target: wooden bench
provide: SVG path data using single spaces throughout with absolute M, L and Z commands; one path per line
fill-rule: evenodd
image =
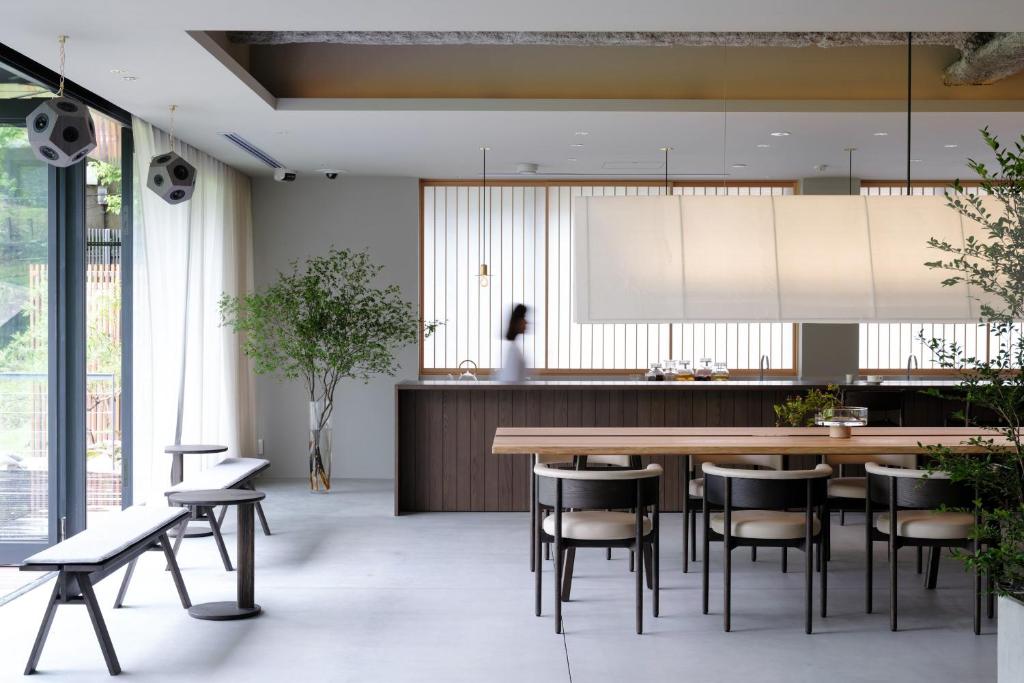
M 269 468 L 270 462 L 264 459 L 227 457 L 214 465 L 195 474 L 165 491 L 165 496 L 177 492 L 236 488 L 254 490 L 253 480 Z M 226 570 L 233 571 L 221 533 L 221 527 L 226 509 L 225 505 L 218 516 L 212 515 L 212 511 L 193 509 L 192 519 L 208 521 Z M 271 532 L 261 504 L 257 502 L 255 508 L 264 534 L 269 536 Z M 176 555 L 184 534 L 178 534 L 175 540 L 173 549 Z
M 184 523 L 189 513 L 183 508 L 134 506 L 120 512 L 105 514 L 101 523 L 26 559 L 20 566 L 21 571 L 58 571 L 57 577 L 24 673 L 28 675 L 34 673 L 53 620 L 57 606 L 63 604 L 85 604 L 110 675 L 118 675 L 121 670 L 93 588 L 95 584 L 127 563 L 131 563 L 131 570 L 140 555 L 150 549 L 161 549 L 165 556 L 182 605 L 187 610 L 191 603 L 167 536 L 169 530 Z M 125 583 L 115 603 L 115 607 L 121 607 Z

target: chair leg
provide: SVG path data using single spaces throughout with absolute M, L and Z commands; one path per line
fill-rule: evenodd
M 539 560 L 541 553 L 541 529 L 540 525 L 541 517 L 539 513 L 534 516 L 534 525 L 533 536 L 534 546 L 532 555 L 535 561 L 534 570 L 535 606 L 535 616 L 541 616 L 542 588 L 542 569 L 543 565 Z
M 54 587 L 44 612 L 43 618 L 41 622 L 27 663 L 24 671 L 24 675 L 29 675 L 34 674 L 44 645 L 47 639 L 52 624 L 56 609 L 59 603 L 60 591 L 63 580 L 63 576 L 58 576 L 55 582 Z
M 612 549 L 607 547 L 606 552 L 606 560 L 610 561 L 612 558 Z
M 925 589 L 932 590 L 936 589 L 941 553 L 941 548 L 934 546 L 929 547 L 927 570 L 925 577 L 924 585 Z
M 917 574 L 922 574 L 923 568 L 923 546 L 917 546 L 916 551 L 916 570 Z
M 660 541 L 659 536 L 661 532 L 657 532 L 653 541 L 653 594 L 652 598 L 653 606 L 653 617 L 660 617 L 660 567 Z
M 694 562 L 698 561 L 697 554 L 697 542 L 696 538 L 697 534 L 696 510 L 691 510 L 690 515 L 691 520 L 690 525 L 690 537 L 691 561 Z
M 812 541 L 805 543 L 805 633 L 810 634 L 812 630 L 813 604 L 813 587 L 814 565 L 814 543 Z
M 90 580 L 87 574 L 77 573 L 75 577 L 83 600 L 85 604 L 109 672 L 112 675 L 118 675 L 121 671 L 115 652 Z
M 221 533 L 220 527 L 216 520 L 213 508 L 208 508 L 207 511 L 209 522 L 217 547 L 226 571 L 233 571 L 232 565 L 225 546 Z
M 827 552 L 823 552 L 819 549 L 821 560 L 820 583 L 820 616 L 824 619 L 827 615 L 827 593 L 828 559 Z M 830 532 L 826 526 L 824 530 L 826 547 L 827 549 L 827 539 Z M 822 542 L 819 539 L 819 544 Z
M 125 572 L 115 600 L 113 606 L 114 609 L 121 608 L 125 599 L 128 587 L 132 578 L 138 559 L 137 557 L 130 561 Z
M 751 562 L 756 562 L 757 560 L 757 547 L 755 546 L 751 546 Z
M 866 522 L 866 546 L 865 569 L 865 609 L 868 614 L 872 613 L 873 605 L 873 550 L 872 533 L 870 521 Z
M 187 609 L 191 606 L 191 602 L 175 557 L 171 549 L 171 545 L 166 533 L 160 536 L 160 543 L 171 572 L 173 580 L 183 608 Z
M 642 564 L 637 569 L 635 573 L 635 608 L 636 634 L 642 634 L 643 630 L 643 565 L 643 550 L 642 546 L 638 551 L 640 555 L 639 559 Z
M 890 539 L 889 563 L 890 583 L 890 594 L 889 598 L 890 612 L 890 631 L 897 631 L 898 577 L 898 551 L 892 539 Z
M 845 526 L 845 510 L 840 510 L 840 526 Z
M 576 550 L 574 546 L 563 551 L 564 560 L 563 577 L 561 592 L 561 598 L 564 603 L 570 600 Z
M 642 552 L 646 581 L 648 590 L 653 590 L 653 554 L 651 545 L 648 543 L 644 543 Z
M 723 543 L 724 552 L 723 591 L 723 630 L 728 633 L 731 629 L 731 554 L 730 541 L 728 535 Z
M 690 530 L 689 526 L 690 518 L 690 514 L 689 510 L 684 510 L 682 516 L 682 567 L 683 573 L 688 573 L 690 558 Z
M 561 603 L 561 591 L 563 568 L 561 560 L 563 551 L 560 541 L 556 537 L 555 546 L 553 553 L 555 559 L 554 588 L 553 592 L 554 596 L 555 610 L 554 618 L 555 620 L 555 630 L 557 634 L 562 634 Z
M 787 573 L 788 569 L 788 547 L 781 547 L 781 573 Z
M 630 572 L 635 572 L 635 552 L 632 550 L 630 550 L 629 559 L 629 565 L 628 567 Z
M 703 533 L 703 548 L 702 557 L 706 561 L 702 561 L 702 613 L 706 615 L 709 613 L 709 568 L 710 562 L 707 561 L 710 549 L 710 540 L 708 532 L 707 515 L 706 513 L 702 515 Z

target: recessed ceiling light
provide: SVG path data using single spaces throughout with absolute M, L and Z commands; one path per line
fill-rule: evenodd
M 954 149 L 958 147 L 958 144 L 946 144 L 945 143 L 944 148 L 950 149 Z
M 133 81 L 137 80 L 137 77 L 132 75 L 123 75 L 122 74 L 121 79 L 125 81 Z
M 742 163 L 733 163 L 735 164 L 731 164 L 732 168 L 746 168 L 748 164 Z
M 567 161 L 570 162 L 576 162 L 579 160 L 576 158 L 568 158 Z
M 873 133 L 873 136 L 882 137 L 888 136 L 888 132 L 877 132 Z
M 791 135 L 791 133 L 787 131 L 774 131 L 776 132 L 771 132 L 770 135 L 774 137 L 787 137 Z
M 590 132 L 586 131 L 580 130 L 573 133 L 577 136 L 588 136 Z
M 126 70 L 125 69 L 117 68 L 113 68 L 109 70 L 111 74 L 121 74 L 126 72 Z
M 770 145 L 765 143 L 760 143 L 762 144 L 757 144 L 756 147 L 762 149 L 770 148 Z
M 576 148 L 582 148 L 584 145 L 581 143 L 573 143 L 569 146 Z
M 920 159 L 911 159 L 910 161 L 913 163 L 920 163 L 924 160 Z

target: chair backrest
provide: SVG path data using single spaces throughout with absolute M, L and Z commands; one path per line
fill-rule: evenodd
M 779 454 L 717 454 L 713 455 L 695 455 L 689 456 L 696 470 L 704 463 L 710 463 L 722 465 L 748 465 L 773 470 L 783 470 L 783 456 Z
M 916 465 L 917 456 L 914 454 L 880 454 L 868 455 L 846 454 L 831 454 L 824 457 L 825 463 L 834 467 L 840 465 L 864 465 L 871 462 L 889 466 L 911 468 Z
M 631 467 L 631 456 L 627 455 L 591 455 L 587 457 L 587 466 L 600 465 L 627 468 Z
M 703 463 L 702 468 L 705 479 L 705 500 L 711 505 L 724 506 L 726 502 L 726 488 L 730 488 L 730 507 L 750 509 L 781 509 L 813 507 L 820 505 L 827 500 L 827 480 L 833 471 L 828 465 L 820 464 L 810 470 L 755 470 L 726 467 L 712 463 Z
M 888 467 L 873 463 L 866 464 L 868 490 L 871 502 L 885 506 L 890 505 L 892 489 L 895 489 L 895 503 L 898 508 L 914 509 L 930 509 L 942 506 L 957 507 L 970 507 L 974 498 L 972 487 L 960 482 L 953 482 L 947 473 L 896 467 Z
M 576 469 L 539 464 L 533 469 L 538 478 L 538 502 L 543 506 L 556 507 L 557 488 L 561 488 L 562 508 L 587 509 L 608 509 L 629 508 L 650 505 L 657 502 L 659 481 L 663 471 L 660 465 L 652 464 L 643 469 Z

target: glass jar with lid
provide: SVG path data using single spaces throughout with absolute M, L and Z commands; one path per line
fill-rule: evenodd
M 663 360 L 662 364 L 664 377 L 664 381 L 671 381 L 676 378 L 677 370 L 677 362 L 674 360 L 668 359 L 670 360 Z
M 648 381 L 664 381 L 664 374 L 659 363 L 650 363 L 648 372 L 646 373 L 645 378 Z
M 725 362 L 715 362 L 711 375 L 711 379 L 717 381 L 725 381 L 729 379 L 729 371 Z
M 706 357 L 700 359 L 701 365 L 695 371 L 695 379 L 705 381 L 711 379 L 712 371 L 711 363 L 713 359 Z
M 676 371 L 676 375 L 675 377 L 676 381 L 694 381 L 694 373 L 690 366 L 690 361 L 684 361 L 679 361 Z

